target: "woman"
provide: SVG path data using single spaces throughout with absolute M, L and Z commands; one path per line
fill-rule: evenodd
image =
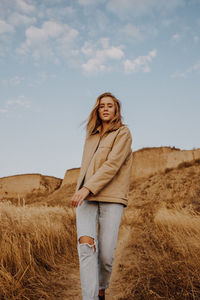
M 120 224 L 124 208 L 127 207 L 132 163 L 132 151 L 131 147 L 132 139 L 131 134 L 127 126 L 122 123 L 121 110 L 121 103 L 115 96 L 110 93 L 103 93 L 97 99 L 95 105 L 89 116 L 87 124 L 87 133 L 83 153 L 80 171 L 75 192 L 71 200 L 72 206 L 76 208 L 77 244 L 79 259 L 81 285 L 82 289 L 82 300 L 90 300 L 105 299 L 105 291 L 109 286 L 118 234 Z

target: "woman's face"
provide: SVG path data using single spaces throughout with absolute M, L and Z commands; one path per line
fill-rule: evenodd
M 103 123 L 104 122 L 110 122 L 110 120 L 112 120 L 115 115 L 115 105 L 114 100 L 110 97 L 109 96 L 101 98 L 98 111 L 99 112 L 99 116 Z

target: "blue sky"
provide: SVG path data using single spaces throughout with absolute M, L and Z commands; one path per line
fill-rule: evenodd
M 200 128 L 200 14 L 200 0 L 58 0 L 0 0 L 0 7 L 0 154 L 0 177 L 18 174 L 39 173 L 63 178 L 66 170 L 80 166 L 85 135 L 84 127 L 80 125 L 88 116 L 99 94 L 108 90 L 121 100 L 123 120 L 129 127 L 133 136 L 132 150 L 135 151 L 144 147 L 174 146 L 183 150 L 200 148 L 199 132 Z

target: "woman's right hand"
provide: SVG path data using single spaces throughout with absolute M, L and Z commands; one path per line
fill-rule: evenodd
M 75 207 L 80 206 L 87 196 L 89 195 L 90 191 L 89 189 L 83 186 L 83 187 L 74 194 L 71 200 L 72 206 Z

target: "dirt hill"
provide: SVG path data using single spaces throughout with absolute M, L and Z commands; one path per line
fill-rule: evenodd
M 76 185 L 77 179 L 81 168 L 73 168 L 66 171 L 64 179 L 57 178 L 52 176 L 48 176 L 40 174 L 26 174 L 10 176 L 0 178 L 0 201 L 10 200 L 12 201 L 24 201 L 27 203 L 35 202 L 32 198 L 41 199 L 42 196 L 45 197 L 52 194 L 52 193 L 60 188 L 62 188 L 66 185 L 70 187 Z M 175 168 L 182 162 L 187 162 L 200 158 L 200 149 L 192 150 L 181 150 L 176 148 L 164 147 L 153 147 L 151 148 L 143 148 L 137 151 L 133 152 L 133 160 L 132 175 L 131 179 L 132 181 L 149 176 L 158 172 L 163 172 L 167 168 Z
M 129 202 L 124 212 L 119 232 L 119 236 L 110 287 L 106 292 L 108 300 L 143 300 L 163 299 L 167 300 L 200 299 L 200 238 L 199 234 L 200 228 L 200 159 L 194 159 L 190 161 L 183 161 L 174 167 L 167 164 L 165 170 L 158 170 L 153 174 L 132 179 Z M 27 300 L 45 299 L 54 300 L 76 300 L 81 299 L 78 259 L 76 245 L 75 209 L 71 207 L 70 201 L 75 189 L 76 181 L 68 181 L 50 193 L 42 194 L 29 193 L 24 204 L 10 200 L 10 202 L 0 202 L 0 249 L 1 253 L 0 274 L 0 298 L 4 299 Z M 77 169 L 74 169 L 74 179 L 77 175 Z
M 158 172 L 163 171 L 167 168 L 175 168 L 182 162 L 191 161 L 195 159 L 200 159 L 200 149 L 190 150 L 181 150 L 174 147 L 173 148 L 169 147 L 150 147 L 148 148 L 143 148 L 133 152 L 132 180 L 149 176 Z M 66 171 L 62 185 L 76 183 L 79 174 L 80 168 L 74 168 Z
M 137 151 L 133 152 L 133 161 L 132 178 L 133 180 L 139 178 L 143 177 L 148 176 L 157 172 L 163 171 L 167 168 L 176 168 L 180 163 L 194 160 L 195 159 L 200 159 L 200 149 L 190 150 L 181 150 L 177 148 L 165 147 L 154 147 L 152 148 L 143 148 Z
M 23 174 L 21 175 L 17 175 L 5 177 L 0 178 L 0 201 L 4 200 L 11 200 L 18 199 L 19 201 L 23 201 L 23 198 L 27 199 L 31 196 L 36 195 L 34 196 L 43 195 L 47 195 L 59 188 L 63 180 L 52 176 L 47 176 L 39 174 Z

